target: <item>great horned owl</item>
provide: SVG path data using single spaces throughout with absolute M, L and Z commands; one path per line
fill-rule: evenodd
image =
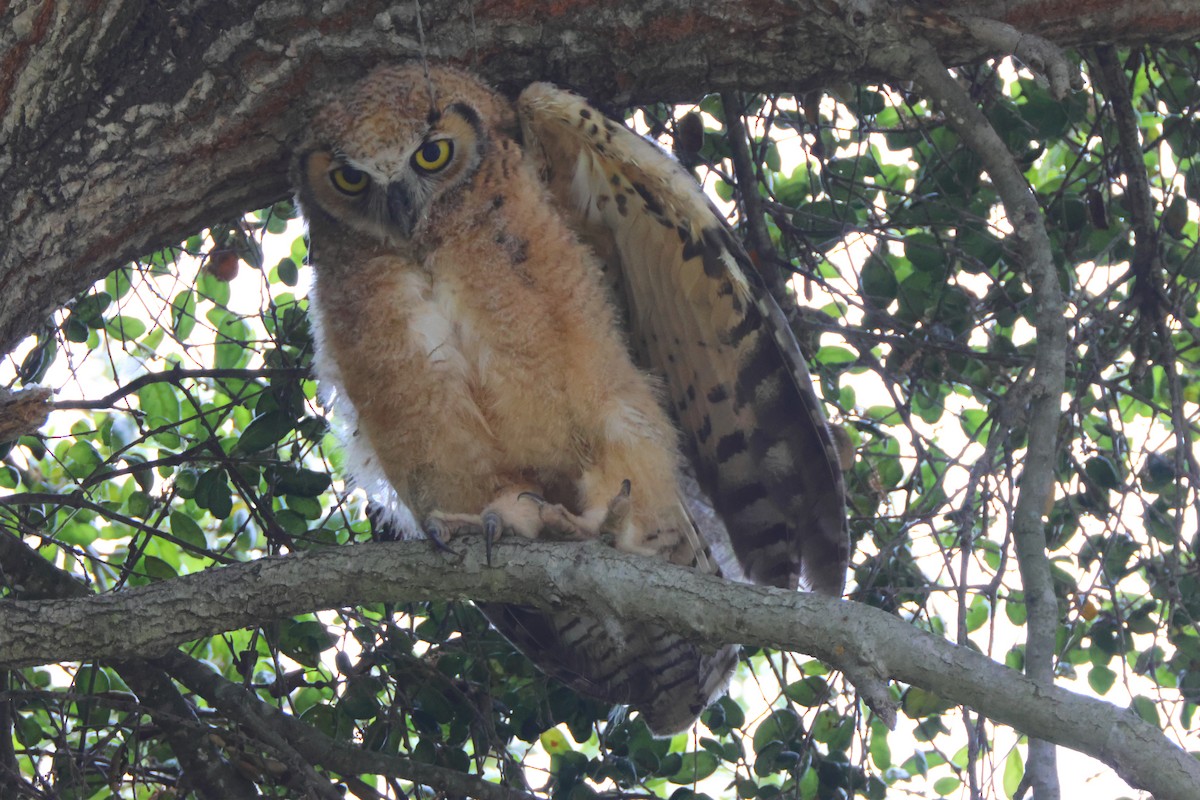
M 351 473 L 369 492 L 397 499 L 427 528 L 445 534 L 468 528 L 529 536 L 604 537 L 620 549 L 712 571 L 723 568 L 708 554 L 723 526 L 706 506 L 705 495 L 728 529 L 726 571 L 756 582 L 841 593 L 848 559 L 842 480 L 824 417 L 790 330 L 746 263 L 743 251 L 688 174 L 654 146 L 570 94 L 547 84 L 532 84 L 514 104 L 470 75 L 452 68 L 412 66 L 380 68 L 323 108 L 294 162 L 294 182 L 308 224 L 316 279 L 311 300 L 318 374 L 346 433 Z M 493 605 L 483 609 L 497 627 L 548 673 L 587 694 L 637 707 L 652 730 L 663 735 L 686 728 L 724 686 L 736 662 L 737 648 L 701 648 L 677 632 L 595 617 Z

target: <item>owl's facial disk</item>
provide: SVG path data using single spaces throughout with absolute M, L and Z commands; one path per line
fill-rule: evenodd
M 426 126 L 403 141 L 381 142 L 373 141 L 370 148 L 357 145 L 353 137 L 336 149 L 317 149 L 305 156 L 303 164 L 304 185 L 300 200 L 307 206 L 315 205 L 340 222 L 385 241 L 408 241 L 418 234 L 441 199 L 469 180 L 479 167 L 485 140 L 479 117 L 471 108 L 462 104 L 453 104 L 441 114 L 430 114 Z

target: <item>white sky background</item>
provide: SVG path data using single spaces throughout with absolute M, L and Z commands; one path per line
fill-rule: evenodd
M 122 381 L 151 369 L 135 354 L 85 354 L 76 348 L 69 356 L 62 353 L 43 383 L 59 390 L 58 399 L 96 399 L 113 388 L 111 365 L 117 364 Z M 1103 764 L 1061 747 L 1059 761 L 1064 800 L 1102 800 L 1122 797 L 1141 798 Z M 139 316 L 149 322 L 163 319 L 162 297 L 168 305 L 178 290 L 194 283 L 198 263 L 184 259 L 173 276 L 156 279 L 158 297 L 126 302 L 121 313 Z M 253 317 L 264 307 L 262 275 L 242 264 L 239 276 L 231 283 L 230 309 Z M 994 609 L 989 626 L 972 633 L 973 640 L 989 644 L 991 657 L 1001 661 L 1009 648 L 1022 640 L 1024 629 L 1010 624 L 1001 609 Z M 923 430 L 946 451 L 969 465 L 983 450 L 963 435 L 951 408 L 936 430 Z M 852 279 L 874 242 L 865 237 L 852 237 L 829 258 Z M 1129 690 L 1158 700 L 1160 693 L 1151 682 L 1126 670 L 1103 700 L 1125 705 L 1130 699 Z M 1010 729 L 997 725 L 992 763 L 997 766 L 997 775 L 980 777 L 991 786 L 989 797 L 1004 797 L 1000 782 L 1005 758 L 1017 739 Z M 872 373 L 845 378 L 856 389 L 859 409 L 874 405 L 889 405 L 893 402 Z M 914 527 L 913 548 L 927 574 L 937 575 L 943 570 L 942 556 L 928 530 Z M 900 730 L 889 737 L 894 763 L 900 765 L 915 749 L 928 749 L 930 745 L 910 738 L 915 723 L 900 714 Z M 733 686 L 734 697 L 748 702 L 748 719 L 778 695 L 771 686 L 743 682 Z M 287 255 L 301 227 L 294 222 L 285 234 L 264 238 L 264 264 L 269 268 Z M 932 772 L 930 777 L 896 785 L 888 796 L 936 797 L 931 788 L 935 779 L 951 774 L 942 768 Z M 794 135 L 779 144 L 785 174 L 809 156 L 805 141 Z M 954 711 L 944 718 L 953 735 L 937 741 L 948 757 L 965 744 L 963 724 Z M 930 607 L 944 618 L 953 637 L 957 598 L 952 592 L 930 602 Z M 0 383 L 8 384 L 31 340 L 0 364 Z M 52 418 L 47 430 L 65 434 L 79 415 L 59 411 Z M 1086 681 L 1087 665 L 1081 666 L 1076 680 L 1060 679 L 1061 684 L 1081 694 L 1093 694 Z M 724 795 L 727 778 L 720 772 L 700 788 L 717 797 Z M 950 496 L 965 486 L 965 469 L 946 479 Z M 1141 531 L 1140 510 L 1128 509 L 1127 529 Z M 991 576 L 973 565 L 969 581 L 973 586 L 985 583 Z M 1166 435 L 1161 431 L 1126 431 L 1149 439 L 1152 444 Z M 988 537 L 1003 541 L 1002 511 Z M 817 307 L 833 301 L 833 296 L 821 296 L 820 289 L 810 305 Z M 835 335 L 825 334 L 821 344 L 848 346 Z M 909 438 L 908 431 L 898 428 L 891 430 L 904 447 Z M 304 267 L 295 293 L 301 295 L 309 281 Z M 1005 585 L 1019 589 L 1013 562 Z M 1200 749 L 1195 731 L 1187 739 L 1189 748 Z M 886 144 L 881 138 L 872 142 L 887 156 Z M 730 207 L 716 198 L 709 179 L 708 191 L 725 210 Z M 858 289 L 848 281 L 842 288 L 853 294 Z M 1183 529 L 1195 530 L 1195 520 L 1187 520 Z M 1159 712 L 1170 713 L 1172 705 L 1162 704 Z M 1121 672 L 1119 658 L 1109 666 Z M 1092 521 L 1093 532 L 1102 530 L 1100 523 Z M 966 797 L 965 788 L 949 797 Z M 1091 278 L 1108 280 L 1099 270 Z M 912 464 L 913 454 L 909 446 L 905 455 Z M 764 673 L 758 679 L 768 682 L 769 676 Z M 1177 716 L 1172 721 L 1179 732 Z M 896 508 L 904 508 L 901 497 Z

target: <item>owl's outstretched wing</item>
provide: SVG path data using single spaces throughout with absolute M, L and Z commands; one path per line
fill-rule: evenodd
M 546 185 L 583 240 L 596 251 L 626 308 L 635 351 L 646 367 L 665 376 L 674 413 L 684 433 L 700 485 L 712 499 L 729 532 L 732 548 L 747 577 L 754 582 L 792 588 L 801 580 L 808 588 L 837 596 L 842 592 L 849 558 L 843 479 L 827 423 L 793 334 L 735 237 L 690 175 L 661 150 L 571 94 L 548 84 L 533 84 L 520 95 L 518 110 L 526 152 L 540 167 Z

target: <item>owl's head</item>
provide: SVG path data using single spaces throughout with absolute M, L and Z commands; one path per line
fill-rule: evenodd
M 312 224 L 318 217 L 389 243 L 411 240 L 440 205 L 452 200 L 475 176 L 493 137 L 516 129 L 511 104 L 469 74 L 448 67 L 430 67 L 428 77 L 420 64 L 379 68 L 331 101 L 314 120 L 307 143 L 297 151 L 292 177 L 302 209 Z

